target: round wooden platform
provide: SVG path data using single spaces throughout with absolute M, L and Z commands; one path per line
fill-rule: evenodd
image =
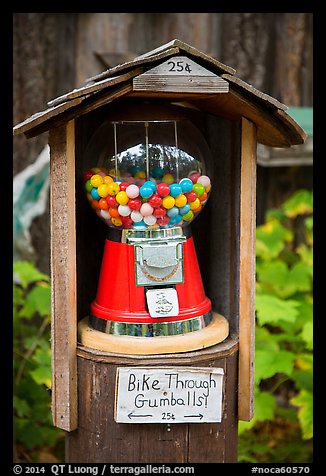
M 96 330 L 89 326 L 88 317 L 80 321 L 78 325 L 78 339 L 80 343 L 87 347 L 103 351 L 112 352 L 120 354 L 151 355 L 170 353 L 185 352 L 206 348 L 221 342 L 226 339 L 229 333 L 229 322 L 221 315 L 214 312 L 212 321 L 208 326 L 201 330 L 178 335 L 170 336 L 145 337 L 123 336 L 118 336 L 104 333 Z

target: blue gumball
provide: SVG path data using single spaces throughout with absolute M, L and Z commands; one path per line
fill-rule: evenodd
M 178 208 L 175 206 L 173 206 L 173 207 L 167 210 L 167 214 L 171 219 L 177 215 L 179 214 L 179 208 Z
M 182 215 L 184 215 L 189 212 L 190 208 L 190 205 L 188 203 L 183 206 L 184 207 L 179 208 L 179 213 Z
M 183 178 L 179 183 L 182 189 L 182 192 L 186 193 L 190 192 L 193 188 L 193 183 L 190 179 L 186 178 Z
M 151 187 L 153 191 L 154 194 L 156 191 L 156 186 L 155 182 L 154 182 L 150 180 L 147 181 L 142 185 L 146 187 Z
M 182 219 L 182 217 L 178 212 L 178 214 L 174 216 L 174 217 L 170 219 L 169 225 L 175 225 L 179 223 Z
M 174 184 L 170 184 L 170 195 L 175 198 L 179 196 L 183 192 L 182 187 L 180 184 L 172 183 Z
M 93 188 L 90 193 L 91 193 L 92 198 L 95 200 L 99 200 L 101 198 L 99 194 L 98 193 L 97 188 Z
M 147 226 L 143 220 L 142 220 L 138 222 L 133 222 L 134 229 L 135 228 L 146 228 Z
M 160 168 L 162 167 L 157 166 L 153 168 L 151 172 L 151 176 L 156 179 L 161 179 L 163 177 L 164 173 L 163 169 Z
M 148 185 L 143 184 L 140 188 L 139 193 L 140 191 L 140 195 L 144 198 L 148 198 L 152 196 L 154 192 L 153 187 Z

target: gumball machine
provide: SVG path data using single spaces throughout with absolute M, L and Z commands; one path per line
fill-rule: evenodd
M 203 134 L 192 121 L 172 107 L 160 111 L 160 119 L 155 119 L 155 109 L 148 110 L 145 106 L 130 117 L 130 109 L 124 118 L 123 109 L 106 120 L 93 135 L 86 149 L 84 158 L 85 168 L 82 174 L 82 184 L 91 207 L 98 216 L 108 226 L 96 297 L 90 305 L 87 333 L 82 322 L 79 333 L 81 342 L 86 344 L 90 330 L 95 337 L 92 341 L 92 347 L 123 353 L 127 351 L 142 354 L 163 353 L 192 350 L 212 345 L 225 339 L 228 334 L 228 323 L 223 317 L 213 312 L 211 301 L 205 294 L 190 224 L 200 213 L 210 196 L 213 180 L 210 168 L 212 161 L 211 152 Z

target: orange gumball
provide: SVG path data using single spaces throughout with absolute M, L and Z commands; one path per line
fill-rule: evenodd
M 114 218 L 119 218 L 120 216 L 120 215 L 117 208 L 109 208 L 109 212 L 111 217 Z
M 108 210 L 109 208 L 109 206 L 105 198 L 101 198 L 98 203 L 100 209 L 104 210 Z
M 207 194 L 205 191 L 199 198 L 200 201 L 202 202 L 206 200 L 207 198 Z
M 198 207 L 199 208 L 193 209 L 194 214 L 195 213 L 197 213 L 201 211 L 202 207 L 201 203 Z
M 92 200 L 91 205 L 93 208 L 98 209 L 99 209 L 99 202 L 96 200 Z

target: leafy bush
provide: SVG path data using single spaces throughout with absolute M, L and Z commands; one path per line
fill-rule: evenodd
M 255 380 L 255 415 L 251 422 L 239 422 L 239 462 L 310 462 L 312 457 L 312 438 L 313 434 L 312 419 L 313 402 L 312 395 L 313 336 L 312 315 L 313 308 L 312 285 L 313 272 L 312 231 L 312 192 L 305 190 L 299 190 L 278 209 L 273 209 L 267 212 L 265 223 L 257 228 L 256 241 L 257 274 L 256 287 L 256 321 Z
M 14 275 L 13 297 L 14 365 L 13 392 L 14 424 L 14 456 L 15 462 L 57 462 L 61 456 L 63 447 L 63 432 L 53 427 L 50 408 L 51 404 L 51 362 L 50 339 L 50 325 L 51 303 L 49 277 L 38 271 L 31 262 L 15 262 L 13 267 Z

